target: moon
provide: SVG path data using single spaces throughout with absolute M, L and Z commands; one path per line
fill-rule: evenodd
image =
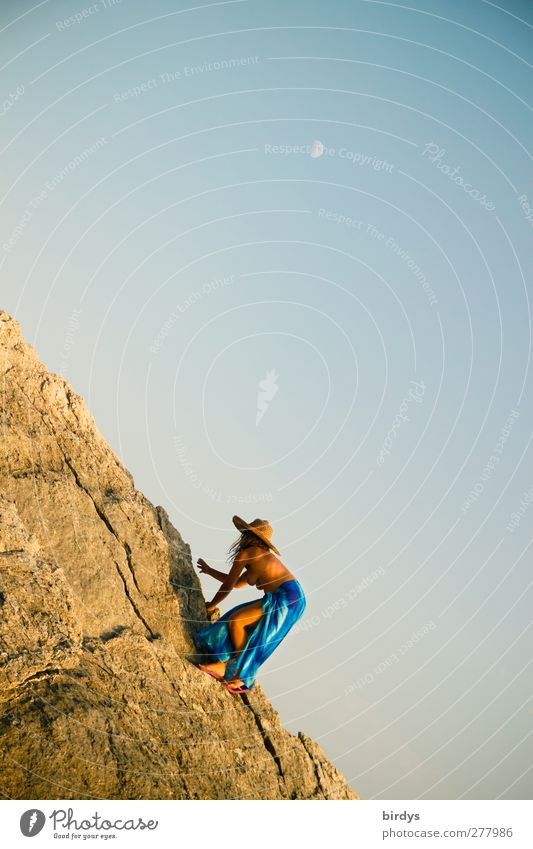
M 316 158 L 320 157 L 323 153 L 325 148 L 323 143 L 318 140 L 314 140 L 311 146 L 310 154 L 311 158 Z

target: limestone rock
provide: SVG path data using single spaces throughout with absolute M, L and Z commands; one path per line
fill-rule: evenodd
M 14 504 L 0 495 L 0 690 L 9 691 L 28 680 L 49 672 L 57 667 L 66 668 L 77 663 L 81 647 L 82 634 L 74 616 L 72 595 L 63 574 L 55 564 L 43 560 L 36 540 L 29 535 L 21 521 Z
M 192 564 L 190 550 L 161 506 L 154 507 L 135 487 L 133 477 L 103 439 L 84 402 L 59 375 L 48 373 L 10 315 L 0 310 L 0 357 L 2 448 L 0 455 L 0 705 L 1 789 L 4 796 L 21 799 L 357 799 L 317 744 L 300 732 L 296 737 L 286 732 L 258 684 L 245 696 L 235 697 L 195 667 L 194 631 L 208 621 L 201 586 Z

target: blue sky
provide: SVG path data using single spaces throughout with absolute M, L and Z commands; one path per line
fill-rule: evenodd
M 269 518 L 283 562 L 299 577 L 309 601 L 303 620 L 261 670 L 260 681 L 288 728 L 316 738 L 363 798 L 530 798 L 532 500 L 531 281 L 533 198 L 531 151 L 531 4 L 524 2 L 416 2 L 260 3 L 256 0 L 203 4 L 120 2 L 47 2 L 37 4 L 2 2 L 1 245 L 2 308 L 13 314 L 49 369 L 62 374 L 87 402 L 100 430 L 153 503 L 163 504 L 194 553 L 220 569 L 235 535 L 230 516 Z M 242 589 L 223 608 L 254 596 Z M 208 599 L 216 583 L 202 577 Z

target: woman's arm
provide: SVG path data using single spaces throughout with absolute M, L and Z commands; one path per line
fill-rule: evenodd
M 208 603 L 207 607 L 212 609 L 229 594 L 236 584 L 244 568 L 246 557 L 245 553 L 241 551 L 236 556 L 229 573 L 226 577 L 217 593 L 216 593 L 211 602 Z
M 197 562 L 201 573 L 207 574 L 221 582 L 225 581 L 229 577 L 227 573 L 224 573 L 217 570 L 208 565 L 202 558 L 199 558 Z
M 239 578 L 236 583 L 235 582 L 234 588 L 241 588 L 247 586 L 249 586 L 248 579 L 246 575 L 243 575 L 245 576 Z

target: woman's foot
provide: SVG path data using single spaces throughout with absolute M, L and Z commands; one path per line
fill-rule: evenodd
M 211 675 L 216 678 L 222 679 L 224 676 L 226 666 L 226 662 L 217 661 L 212 663 L 206 664 L 198 664 L 198 668 L 203 671 Z
M 224 682 L 226 688 L 232 691 L 236 691 L 241 690 L 244 686 L 244 682 L 240 679 L 233 679 Z

